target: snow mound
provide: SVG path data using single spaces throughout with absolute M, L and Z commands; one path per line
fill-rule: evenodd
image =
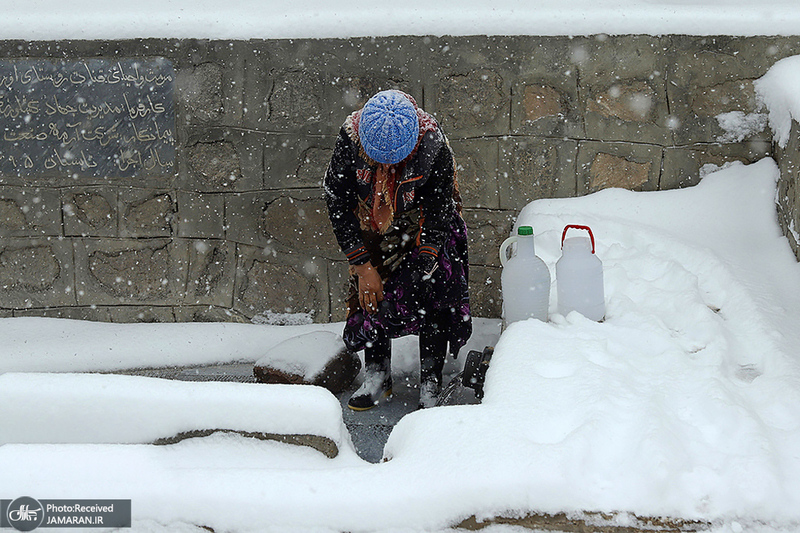
M 87 374 L 36 374 L 8 373 L 0 376 L 0 445 L 10 443 L 101 443 L 146 444 L 197 431 L 218 430 L 279 435 L 312 435 L 329 439 L 339 448 L 350 445 L 338 400 L 326 390 L 319 387 L 208 382 L 184 382 L 132 376 Z
M 315 331 L 286 340 L 274 347 L 263 357 L 256 362 L 254 366 L 263 366 L 289 374 L 302 376 L 308 381 L 313 381 L 333 358 L 337 356 L 345 347 L 341 336 L 328 331 Z
M 316 331 L 341 332 L 342 324 L 287 325 L 283 326 L 227 323 L 202 323 L 116 324 L 63 319 L 31 317 L 0 319 L 0 337 L 4 342 L 0 359 L 0 372 L 104 372 L 140 368 L 204 365 L 234 362 L 255 362 L 269 349 L 292 337 Z
M 800 56 L 793 56 L 781 60 L 775 63 L 763 77 L 755 81 L 754 85 L 758 96 L 766 105 L 769 110 L 769 124 L 773 132 L 775 140 L 781 148 L 785 148 L 790 136 L 792 120 L 800 121 L 800 94 L 797 89 L 800 85 Z
M 386 456 L 423 471 L 450 453 L 471 468 L 453 476 L 456 485 L 480 478 L 483 491 L 469 495 L 469 507 L 492 513 L 624 511 L 640 515 L 715 520 L 740 516 L 795 521 L 800 517 L 800 368 L 796 348 L 800 343 L 795 321 L 800 310 L 800 268 L 776 224 L 774 200 L 777 166 L 769 159 L 747 167 L 739 164 L 708 176 L 697 186 L 686 190 L 646 193 L 610 189 L 582 198 L 535 201 L 522 211 L 516 225 L 532 225 L 537 235 L 536 250 L 554 272 L 564 225 L 580 224 L 592 227 L 604 269 L 607 309 L 605 322 L 595 323 L 574 312 L 565 317 L 555 313 L 555 291 L 551 291 L 551 322 L 531 320 L 512 324 L 500 338 L 487 374 L 483 404 L 415 413 L 401 421 L 387 443 Z M 459 469 L 451 460 L 442 470 Z

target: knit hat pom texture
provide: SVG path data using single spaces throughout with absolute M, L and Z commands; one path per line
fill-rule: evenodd
M 366 154 L 375 161 L 386 164 L 395 164 L 406 158 L 413 150 L 417 143 L 419 132 L 419 120 L 415 107 L 409 99 L 401 93 L 397 91 L 388 90 L 377 93 L 366 103 L 361 113 L 359 127 L 359 138 Z

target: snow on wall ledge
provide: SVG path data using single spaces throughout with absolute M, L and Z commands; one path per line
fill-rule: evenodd
M 45 0 L 34 4 L 5 2 L 0 29 L 0 39 L 118 39 L 143 37 L 233 39 L 266 38 L 340 38 L 364 36 L 431 35 L 554 35 L 633 34 L 740 35 L 795 35 L 800 24 L 800 6 L 793 0 L 780 0 L 758 3 L 741 0 L 708 0 L 690 3 L 676 0 L 575 0 L 555 4 L 542 0 L 504 0 L 488 3 L 478 0 L 449 0 L 433 3 L 417 0 L 387 4 L 372 2 L 331 2 L 324 0 L 289 2 L 247 0 L 223 4 L 210 0 L 193 1 L 183 0 L 164 1 L 148 0 L 120 5 L 94 0 L 81 0 L 69 3 Z
M 797 89 L 800 84 L 800 56 L 792 56 L 776 62 L 764 76 L 754 82 L 754 88 L 759 99 L 767 106 L 769 123 L 773 136 L 775 157 L 778 162 L 781 176 L 776 196 L 779 222 L 791 245 L 797 258 L 800 259 L 800 182 L 800 94 Z

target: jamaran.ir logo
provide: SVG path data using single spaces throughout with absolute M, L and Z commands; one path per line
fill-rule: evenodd
M 19 531 L 31 531 L 40 526 L 43 522 L 45 513 L 42 504 L 36 499 L 29 497 L 21 497 L 12 501 L 7 508 L 7 516 L 8 522 L 11 526 Z

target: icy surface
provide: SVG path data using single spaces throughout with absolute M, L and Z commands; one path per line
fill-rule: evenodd
M 496 343 L 483 404 L 434 408 L 406 415 L 393 430 L 385 451 L 387 462 L 371 465 L 348 453 L 329 461 L 317 453 L 223 434 L 158 448 L 143 445 L 77 444 L 6 444 L 0 448 L 0 494 L 66 498 L 95 494 L 134 500 L 134 532 L 187 528 L 193 523 L 227 531 L 435 531 L 450 527 L 468 516 L 595 511 L 630 513 L 707 520 L 718 533 L 800 531 L 800 330 L 800 268 L 777 225 L 774 203 L 777 169 L 772 159 L 747 166 L 736 164 L 705 177 L 696 188 L 660 192 L 603 191 L 583 198 L 535 201 L 522 211 L 517 224 L 534 225 L 537 252 L 553 272 L 564 224 L 584 224 L 592 227 L 604 268 L 607 317 L 601 324 L 574 314 L 515 323 L 497 340 L 496 321 L 478 321 L 470 349 Z M 7 333 L 23 327 L 0 348 L 0 361 L 12 353 L 15 367 L 56 364 L 69 370 L 71 344 L 59 343 L 58 334 L 82 338 L 83 352 L 98 354 L 119 340 L 168 342 L 174 351 L 181 343 L 208 335 L 224 336 L 230 350 L 249 345 L 274 346 L 284 330 L 272 325 L 217 330 L 213 324 L 185 324 L 185 330 L 142 324 L 141 329 L 109 324 L 86 336 L 83 323 L 43 319 L 3 319 L 0 328 Z M 394 372 L 414 372 L 415 338 L 398 341 Z M 76 382 L 74 394 L 88 398 L 104 385 Z M 73 367 L 99 364 L 91 357 L 76 357 Z M 59 399 L 42 388 L 30 397 Z M 1 381 L 5 387 L 22 377 L 8 373 Z M 223 359 L 231 358 L 213 344 L 207 348 Z M 99 383 L 114 376 L 95 376 Z
M 407 0 L 400 2 L 302 0 L 293 2 L 246 0 L 223 3 L 212 0 L 145 0 L 124 3 L 93 0 L 15 2 L 1 0 L 0 39 L 119 39 L 147 37 L 236 39 L 311 38 L 407 35 L 578 35 L 610 34 L 771 35 L 796 35 L 800 26 L 800 5 L 794 0 L 773 0 L 762 2 L 743 0 L 573 0 L 556 3 L 544 0 L 441 0 L 433 3 L 422 0 Z

